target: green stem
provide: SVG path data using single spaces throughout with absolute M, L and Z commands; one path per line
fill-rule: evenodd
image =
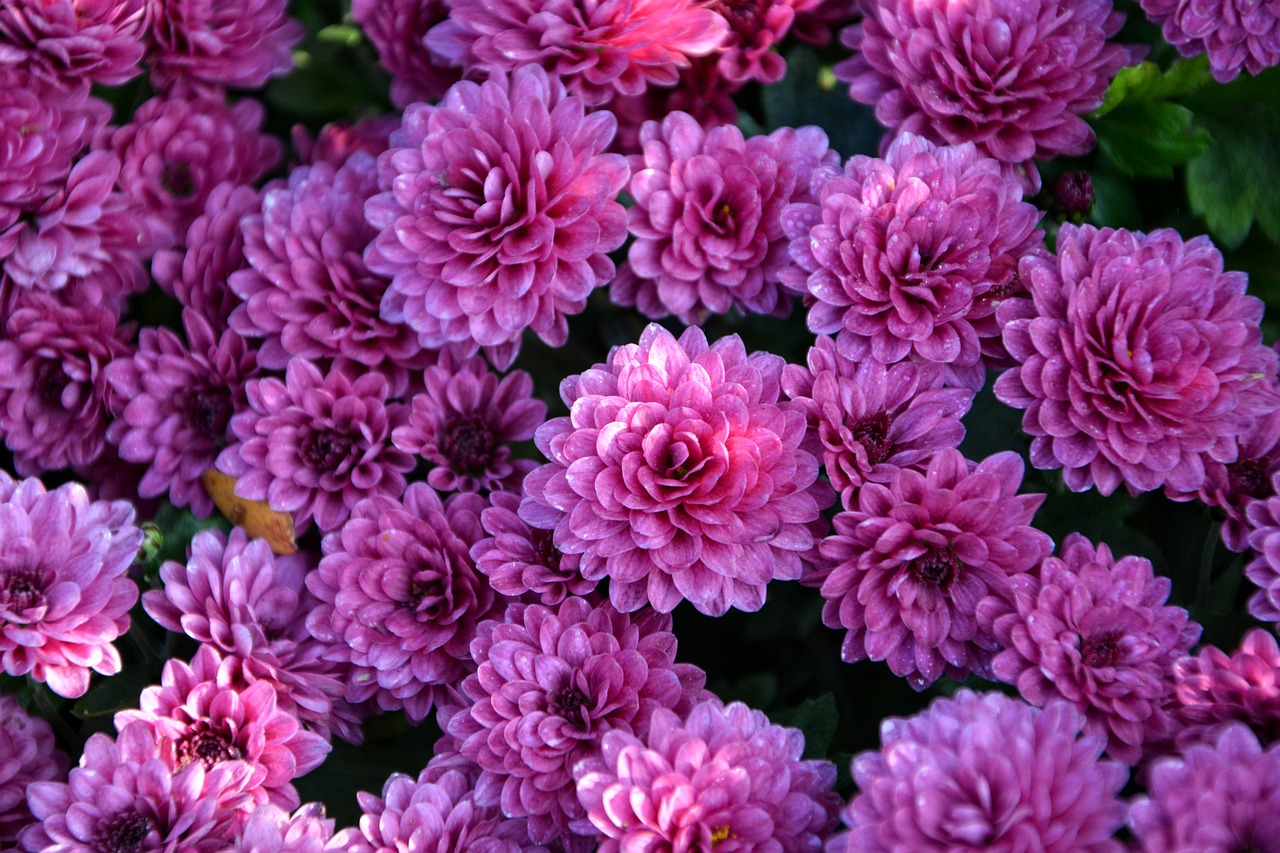
M 32 695 L 35 703 L 42 715 L 50 724 L 70 750 L 70 754 L 79 755 L 83 752 L 84 741 L 67 723 L 59 709 L 55 707 L 50 698 L 48 688 L 43 684 L 32 680 Z

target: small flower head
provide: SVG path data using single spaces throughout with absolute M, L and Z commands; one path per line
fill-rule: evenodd
M 1175 685 L 1172 711 L 1177 730 L 1177 743 L 1184 750 L 1191 743 L 1209 743 L 1235 720 L 1251 727 L 1264 746 L 1280 741 L 1280 648 L 1273 633 L 1259 628 L 1251 630 L 1245 635 L 1238 650 L 1230 655 L 1212 646 L 1203 646 L 1196 656 L 1185 655 L 1174 664 L 1173 674 Z
M 285 73 L 293 68 L 292 49 L 304 36 L 302 24 L 286 15 L 287 0 L 247 0 L 235 3 L 211 3 L 206 0 L 148 0 L 150 15 L 149 62 L 152 79 L 162 90 L 182 81 L 210 87 L 260 88 L 272 76 Z
M 27 787 L 36 782 L 66 777 L 68 757 L 57 747 L 51 725 L 39 716 L 29 716 L 13 694 L 0 694 L 0 843 L 11 849 L 19 831 L 33 820 L 26 798 Z
M 447 21 L 452 7 L 449 0 L 352 0 L 351 15 L 378 52 L 379 64 L 392 76 L 390 95 L 392 103 L 403 110 L 414 102 L 436 102 L 459 77 L 459 70 L 445 58 L 435 53 L 424 41 L 424 37 L 434 25 Z

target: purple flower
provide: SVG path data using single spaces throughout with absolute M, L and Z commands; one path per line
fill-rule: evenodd
M 1280 741 L 1280 648 L 1274 635 L 1257 627 L 1246 634 L 1237 651 L 1230 655 L 1212 646 L 1202 646 L 1197 656 L 1183 656 L 1173 665 L 1174 691 L 1173 715 L 1177 728 L 1177 745 L 1184 750 L 1192 743 L 1210 743 L 1235 720 L 1251 726 L 1265 746 Z
M 1130 823 L 1141 850 L 1151 853 L 1198 853 L 1202 851 L 1271 850 L 1280 832 L 1280 745 L 1263 750 L 1249 728 L 1239 723 L 1226 727 L 1213 743 L 1188 746 L 1181 756 L 1161 759 L 1149 768 L 1148 795 L 1137 799 L 1131 807 Z
M 1013 595 L 1012 577 L 1033 569 L 1052 549 L 1050 536 L 1029 526 L 1043 494 L 1017 495 L 1023 473 L 1022 459 L 1012 452 L 998 453 L 977 464 L 967 462 L 958 450 L 942 450 L 931 459 L 925 472 L 901 468 L 887 486 L 868 481 L 857 493 L 858 508 L 835 516 L 835 534 L 821 543 L 821 556 L 834 565 L 814 575 L 810 583 L 821 582 L 824 624 L 848 630 L 841 652 L 846 663 L 866 659 L 886 661 L 892 671 L 920 691 L 945 674 L 960 680 L 972 673 L 986 675 L 997 641 L 976 616 L 979 602 L 988 595 L 1009 601 Z
M 865 18 L 842 33 L 842 43 L 856 54 L 835 67 L 836 78 L 850 84 L 850 97 L 875 107 L 877 119 L 893 132 L 917 134 L 946 145 L 970 142 L 1003 165 L 1006 178 L 1018 180 L 1028 192 L 1039 189 L 1040 179 L 1033 160 L 1086 153 L 1094 145 L 1094 134 L 1082 116 L 1101 105 L 1106 88 L 1119 68 L 1141 59 L 1144 50 L 1106 43 L 1121 28 L 1124 18 L 1108 0 L 1002 0 L 958 6 L 945 0 L 869 0 L 862 4 Z
M 782 359 L 764 352 L 748 355 L 738 336 L 727 337 L 710 346 L 700 328 L 690 328 L 678 339 L 654 323 L 642 333 L 639 343 L 615 348 L 607 362 L 562 382 L 560 395 L 572 413 L 539 427 L 534 440 L 550 461 L 527 476 L 521 515 L 533 527 L 555 531 L 554 546 L 564 554 L 581 554 L 580 571 L 589 581 L 610 577 L 609 598 L 622 611 L 634 611 L 647 604 L 668 613 L 684 598 L 707 615 L 721 615 L 731 607 L 754 612 L 762 606 L 768 581 L 799 579 L 823 523 L 819 513 L 834 497 L 818 479 L 818 461 L 801 446 L 806 430 L 803 410 L 781 398 Z
M 612 730 L 643 734 L 659 708 L 686 712 L 700 696 L 705 676 L 695 666 L 675 663 L 676 645 L 670 618 L 649 612 L 634 618 L 604 603 L 597 606 L 574 596 L 553 609 L 538 605 L 511 605 L 502 620 L 482 622 L 471 650 L 479 670 L 462 682 L 462 695 L 471 706 L 449 717 L 447 731 L 458 740 L 460 752 L 483 768 L 475 793 L 479 803 L 500 806 L 505 815 L 530 817 L 530 834 L 544 844 L 569 831 L 569 821 L 585 816 L 574 792 L 573 767 L 598 752 L 603 735 Z
M 482 525 L 488 537 L 476 542 L 470 551 L 478 570 L 487 576 L 490 584 L 499 593 L 514 598 L 530 595 L 537 597 L 543 605 L 554 607 L 570 596 L 586 596 L 596 588 L 597 581 L 585 579 L 579 571 L 581 554 L 563 554 L 554 545 L 552 531 L 532 527 L 519 516 L 518 511 L 522 498 L 517 492 L 495 492 L 490 495 L 491 506 L 481 512 Z
M 189 506 L 198 517 L 208 517 L 215 508 L 200 479 L 204 471 L 212 467 L 220 450 L 228 443 L 230 419 L 236 410 L 247 406 L 243 385 L 256 371 L 254 355 L 241 336 L 226 330 L 219 337 L 201 315 L 188 308 L 182 313 L 188 345 L 168 329 L 146 328 L 140 333 L 138 351 L 130 358 L 117 358 L 106 368 L 106 380 L 123 404 L 118 418 L 108 426 L 107 436 L 125 460 L 148 466 L 137 488 L 144 499 L 165 495 L 175 506 Z
M 394 113 L 378 116 L 367 116 L 351 124 L 343 122 L 332 122 L 325 124 L 314 138 L 305 125 L 295 125 L 291 134 L 292 145 L 301 163 L 308 166 L 325 161 L 336 168 L 341 167 L 358 151 L 362 151 L 376 158 L 389 148 L 391 135 L 399 130 L 402 122 L 400 116 Z
M 1184 56 L 1208 55 L 1209 68 L 1217 82 L 1224 83 L 1234 80 L 1243 69 L 1253 76 L 1280 63 L 1280 10 L 1270 3 L 1259 3 L 1252 0 L 1230 0 L 1214 3 L 1198 3 L 1187 0 L 1140 0 L 1139 4 L 1150 20 L 1161 27 L 1165 39 Z
M 629 174 L 622 156 L 602 153 L 613 135 L 615 121 L 607 111 L 584 116 L 582 100 L 566 95 L 562 84 L 538 68 L 523 68 L 510 78 L 500 74 L 481 84 L 463 81 L 452 87 L 438 106 L 415 105 L 406 112 L 398 146 L 379 157 L 380 178 L 388 191 L 372 197 L 365 208 L 369 222 L 380 231 L 365 257 L 370 269 L 393 279 L 381 306 L 384 319 L 409 324 L 426 348 L 439 349 L 452 341 L 486 349 L 499 370 L 511 366 L 526 327 L 555 347 L 567 338 L 567 315 L 581 313 L 589 293 L 615 273 L 607 254 L 625 240 L 625 212 L 616 199 Z
M 1057 256 L 1029 255 L 1020 262 L 1019 274 L 1034 300 L 1009 300 L 999 311 L 1006 346 L 1019 365 L 999 376 L 994 391 L 1001 402 L 1026 410 L 1022 428 L 1033 436 L 1030 459 L 1035 468 L 1062 468 L 1067 487 L 1080 492 L 1094 485 L 1106 496 L 1122 483 L 1133 494 L 1165 486 L 1176 492 L 1196 492 L 1205 481 L 1206 458 L 1227 464 L 1236 460 L 1238 438 L 1280 403 L 1274 390 L 1278 355 L 1261 343 L 1262 300 L 1245 295 L 1246 275 L 1222 270 L 1222 256 L 1205 236 L 1186 241 L 1169 228 L 1146 234 L 1066 224 L 1058 231 Z
M 698 704 L 684 720 L 665 708 L 654 713 L 648 733 L 615 730 L 605 733 L 600 755 L 590 757 L 575 768 L 578 796 L 588 816 L 578 824 L 579 832 L 597 831 L 605 836 L 598 853 L 647 850 L 682 851 L 721 849 L 746 852 L 818 850 L 835 826 L 839 800 L 831 790 L 836 778 L 836 768 L 827 761 L 802 760 L 804 737 L 801 731 L 771 724 L 764 714 L 738 702 L 725 706 L 716 698 Z
M 152 78 L 162 90 L 179 81 L 251 89 L 263 86 L 271 76 L 287 73 L 293 66 L 291 50 L 304 36 L 304 29 L 298 21 L 286 16 L 287 0 L 239 0 L 227 3 L 211 3 L 206 0 L 147 0 L 150 14 L 150 69 Z
M 459 70 L 425 44 L 424 38 L 428 30 L 449 18 L 451 0 L 354 0 L 351 4 L 351 15 L 378 52 L 380 65 L 392 75 L 390 95 L 393 104 L 402 109 L 416 102 L 436 102 L 459 77 Z
M 998 164 L 971 146 L 937 147 L 924 139 L 907 133 L 891 144 L 883 160 L 859 155 L 850 159 L 842 173 L 815 173 L 816 202 L 789 206 L 782 217 L 795 265 L 783 279 L 798 292 L 811 294 L 808 327 L 818 334 L 836 334 L 840 352 L 854 361 L 873 359 L 888 364 L 908 359 L 945 368 L 952 383 L 979 389 L 985 380 L 980 337 L 995 331 L 974 321 L 986 314 L 981 297 L 1010 283 L 1018 260 L 1039 244 L 1038 211 L 1023 200 L 1020 188 L 1002 178 Z
M 44 293 L 32 292 L 18 298 L 5 326 L 6 336 L 0 340 L 0 434 L 14 455 L 14 465 L 20 474 L 35 475 L 73 465 L 87 466 L 101 454 L 105 444 L 110 399 L 104 368 L 114 359 L 128 356 L 127 329 L 118 328 L 115 315 L 105 308 L 90 305 L 70 306 Z
M 341 366 L 334 366 L 326 376 L 305 359 L 295 358 L 288 365 L 285 381 L 270 377 L 250 381 L 246 387 L 249 409 L 232 416 L 231 427 L 237 441 L 218 455 L 217 469 L 237 479 L 236 494 L 255 500 L 267 500 L 274 510 L 293 513 L 296 527 L 301 531 L 314 520 L 323 532 L 337 530 L 362 498 L 376 494 L 397 498 L 406 490 L 405 474 L 415 466 L 410 455 L 391 446 L 391 431 L 404 421 L 404 405 L 388 402 L 388 382 L 381 374 L 367 373 L 353 380 Z
M 19 831 L 33 820 L 26 798 L 27 787 L 36 782 L 65 777 L 68 764 L 67 756 L 57 747 L 52 727 L 42 717 L 29 717 L 15 696 L 0 692 L 0 843 L 12 850 Z
M 1249 503 L 1245 509 L 1251 558 L 1244 568 L 1245 576 L 1259 588 L 1248 602 L 1249 613 L 1259 619 L 1270 622 L 1280 621 L 1280 473 L 1271 477 L 1272 496 Z
M 399 449 L 419 455 L 433 466 L 426 481 L 440 491 L 518 490 L 525 475 L 537 465 L 531 461 L 511 458 L 509 443 L 527 441 L 546 420 L 546 404 L 532 397 L 533 383 L 528 372 L 514 371 L 500 380 L 479 357 L 456 359 L 447 352 L 438 364 L 425 370 L 423 391 L 413 396 L 407 424 L 396 429 L 391 438 Z
M 855 508 L 857 491 L 865 481 L 889 484 L 900 467 L 924 470 L 937 451 L 957 448 L 966 433 L 960 419 L 968 412 L 974 395 L 966 389 L 941 387 L 941 377 L 935 373 L 931 382 L 927 372 L 908 362 L 887 366 L 872 359 L 856 363 L 840 355 L 832 338 L 820 336 L 809 352 L 808 366 L 786 365 L 781 382 L 787 396 L 801 405 L 809 419 L 812 450 L 821 454 L 828 479 L 840 493 L 845 510 Z
M 1165 606 L 1172 586 L 1167 578 L 1154 576 L 1150 561 L 1133 555 L 1115 560 L 1106 544 L 1095 547 L 1077 532 L 1062 542 L 1061 557 L 1046 557 L 1037 576 L 1013 578 L 1013 598 L 989 599 L 978 608 L 979 622 L 988 626 L 1002 648 L 991 665 L 995 678 L 1015 686 L 1031 704 L 1043 707 L 1061 697 L 1070 702 L 1086 717 L 1085 732 L 1106 737 L 1109 756 L 1132 765 L 1141 759 L 1144 742 L 1155 742 L 1171 733 L 1169 709 L 1174 692 L 1173 664 L 1197 642 L 1201 630 L 1182 607 Z
M 106 85 L 120 85 L 140 73 L 140 64 L 144 51 L 142 40 L 146 26 L 146 0 L 9 0 L 0 9 L 0 63 L 13 64 L 54 83 L 79 85 L 90 82 Z
M 429 486 L 414 482 L 400 502 L 384 495 L 368 498 L 357 505 L 349 521 L 323 539 L 324 559 L 307 580 L 308 589 L 323 603 L 306 619 L 309 632 L 327 647 L 326 658 L 348 665 L 347 698 L 356 704 L 372 700 L 382 711 L 403 709 L 408 719 L 422 721 L 450 687 L 455 687 L 473 666 L 468 650 L 480 620 L 493 616 L 500 604 L 484 577 L 477 573 L 469 549 L 481 537 L 480 514 L 486 503 L 474 494 L 457 494 L 444 503 Z
M 776 83 L 786 72 L 786 62 L 779 53 L 771 49 L 787 35 L 796 16 L 797 8 L 807 0 L 713 0 L 705 6 L 725 18 L 729 28 L 720 48 L 719 66 L 728 79 L 739 82 L 758 81 L 762 83 Z
M 1084 718 L 1066 702 L 1054 701 L 1042 710 L 998 693 L 978 694 L 963 689 L 953 698 L 940 698 L 915 717 L 886 719 L 881 726 L 881 750 L 856 756 L 851 769 L 859 791 L 842 815 L 849 830 L 827 846 L 828 853 L 935 853 L 984 850 L 999 853 L 1033 850 L 1049 853 L 1122 853 L 1124 846 L 1111 838 L 1125 821 L 1126 809 L 1117 797 L 1129 774 L 1122 764 L 1100 760 L 1105 740 L 1083 732 Z
M 741 312 L 786 316 L 792 307 L 781 285 L 781 271 L 791 263 L 780 217 L 786 204 L 809 199 L 810 174 L 816 166 L 838 164 L 838 155 L 828 147 L 826 135 L 818 128 L 785 129 L 744 140 L 742 132 L 731 124 L 704 131 L 697 120 L 685 112 L 672 112 L 659 122 L 648 122 L 641 128 L 639 142 L 644 154 L 631 156 L 632 177 L 628 189 L 636 204 L 628 210 L 630 232 L 636 236 L 628 254 L 630 274 L 614 280 L 611 292 L 617 303 L 636 307 L 653 319 L 673 314 L 689 326 L 703 322 L 711 313 L 724 314 L 734 307 Z

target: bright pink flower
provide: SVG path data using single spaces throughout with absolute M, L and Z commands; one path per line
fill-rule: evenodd
M 448 88 L 459 79 L 460 71 L 444 57 L 437 54 L 424 41 L 425 34 L 435 25 L 448 20 L 451 9 L 451 0 L 352 0 L 351 15 L 378 52 L 379 63 L 391 76 L 390 96 L 393 104 L 403 110 L 414 102 L 437 102 Z
M 0 843 L 11 849 L 19 831 L 33 820 L 26 796 L 28 786 L 36 782 L 66 777 L 68 757 L 57 747 L 52 727 L 42 717 L 28 715 L 14 695 L 0 692 Z
M 1251 727 L 1265 746 L 1280 741 L 1280 650 L 1275 635 L 1266 630 L 1255 628 L 1246 634 L 1237 651 L 1229 655 L 1212 646 L 1204 645 L 1196 656 L 1184 656 L 1174 664 L 1173 673 L 1175 684 L 1172 712 L 1177 726 L 1177 743 L 1182 750 L 1194 742 L 1211 742 L 1233 721 L 1243 722 Z
M 537 596 L 544 606 L 557 606 L 569 596 L 586 596 L 597 587 L 597 581 L 585 579 L 579 571 L 581 554 L 562 554 L 554 545 L 552 531 L 532 527 L 519 516 L 518 511 L 522 498 L 519 492 L 495 492 L 490 495 L 491 506 L 481 512 L 482 525 L 488 537 L 475 543 L 471 550 L 477 569 L 488 577 L 489 582 L 496 591 L 511 598 L 520 598 L 530 594 Z
M 804 4 L 807 0 L 712 0 L 705 6 L 724 18 L 729 28 L 720 48 L 719 66 L 728 79 L 738 82 L 757 81 L 761 83 L 775 83 L 785 75 L 786 63 L 782 56 L 773 49 L 788 33 L 796 16 L 797 6 Z
M 1225 83 L 1235 79 L 1243 69 L 1253 76 L 1280 63 L 1280 9 L 1273 3 L 1250 0 L 1228 0 L 1212 3 L 1199 3 L 1188 0 L 1140 0 L 1139 4 L 1150 20 L 1161 27 L 1164 38 L 1184 56 L 1207 54 L 1210 69 L 1217 82 Z
M 292 48 L 304 37 L 304 29 L 298 21 L 286 16 L 287 0 L 236 0 L 232 2 L 212 2 L 208 0 L 147 0 L 150 16 L 150 72 L 159 88 L 166 89 L 176 82 L 184 81 L 216 87 L 259 88 L 272 76 L 288 72 L 293 67 Z
M 90 82 L 106 85 L 120 85 L 141 72 L 140 61 L 144 53 L 143 38 L 146 26 L 146 0 L 8 0 L 0 8 L 0 63 L 17 65 L 53 83 L 79 85 Z
M 309 803 L 296 810 L 292 815 L 275 805 L 267 804 L 258 806 L 249 817 L 233 848 L 226 853 L 322 853 L 326 850 L 341 849 L 328 846 L 334 835 L 334 821 L 325 817 L 324 805 L 317 803 Z

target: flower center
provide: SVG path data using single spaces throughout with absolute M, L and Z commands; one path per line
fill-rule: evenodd
M 1101 668 L 1114 666 L 1120 657 L 1119 634 L 1114 632 L 1100 636 L 1088 638 L 1082 643 L 1081 654 L 1083 663 L 1090 668 Z
M 447 602 L 445 583 L 438 573 L 432 572 L 420 572 L 410 583 L 410 603 L 415 611 L 430 616 L 439 613 Z
M 937 587 L 946 591 L 958 576 L 960 564 L 951 548 L 941 549 L 933 549 L 912 563 L 910 568 L 912 576 L 917 583 Z
M 497 443 L 493 434 L 482 417 L 478 415 L 452 417 L 446 424 L 440 447 L 443 455 L 455 471 L 476 474 L 482 474 L 491 462 Z
M 736 33 L 752 38 L 761 28 L 769 0 L 716 0 L 707 7 L 721 15 Z
M 43 608 L 45 601 L 43 590 L 34 571 L 14 571 L 6 575 L 0 586 L 0 613 L 9 614 L 10 617 L 26 617 L 31 611 Z
M 72 381 L 59 363 L 49 361 L 39 366 L 36 378 L 36 384 L 40 398 L 49 408 L 62 408 L 62 395 L 64 390 Z
M 240 758 L 240 751 L 212 729 L 207 721 L 199 720 L 190 729 L 175 745 L 175 755 L 179 768 L 184 767 L 193 762 L 199 761 L 207 771 L 220 762 Z
M 93 848 L 100 853 L 140 853 L 152 828 L 152 822 L 149 817 L 132 812 L 104 820 L 98 827 Z
M 202 433 L 221 445 L 225 443 L 227 426 L 233 413 L 234 407 L 230 394 L 223 389 L 207 388 L 196 393 L 191 399 L 187 410 L 189 423 Z
M 533 562 L 552 571 L 559 571 L 560 565 L 560 555 L 553 543 L 553 532 L 541 529 L 533 529 L 530 541 L 534 555 Z
M 1227 465 L 1228 485 L 1228 493 L 1235 498 L 1248 497 L 1259 498 L 1265 495 L 1269 480 L 1267 473 L 1267 469 L 1262 460 L 1254 459 L 1244 459 Z
M 892 421 L 887 412 L 882 411 L 862 418 L 853 427 L 851 431 L 853 439 L 863 446 L 869 464 L 873 465 L 881 463 L 888 457 L 891 446 L 887 439 L 890 426 Z
M 302 460 L 312 469 L 331 472 L 350 454 L 352 443 L 349 437 L 329 432 L 313 432 L 303 439 L 301 451 Z
M 195 194 L 196 190 L 195 182 L 189 165 L 185 163 L 172 163 L 166 162 L 162 168 L 161 184 L 170 195 L 176 198 L 189 198 Z
M 727 825 L 722 825 L 713 829 L 710 837 L 710 841 L 713 847 L 719 843 L 726 840 L 730 837 L 730 827 Z
M 571 684 L 551 694 L 548 698 L 548 709 L 552 714 L 562 717 L 568 721 L 582 724 L 586 722 L 586 712 L 584 708 L 588 703 L 586 695 L 575 685 Z

